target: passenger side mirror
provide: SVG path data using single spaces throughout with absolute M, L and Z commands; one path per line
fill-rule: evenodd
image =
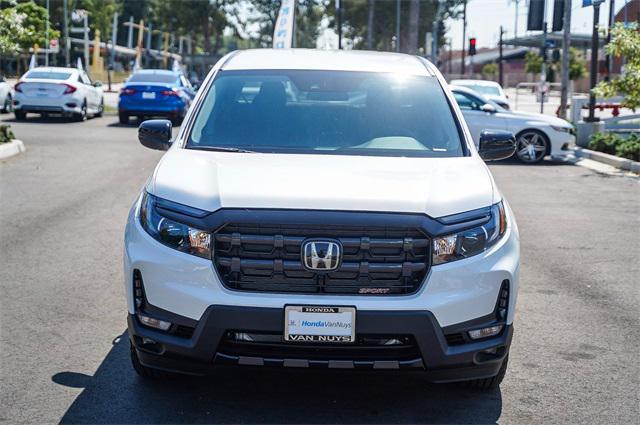
M 496 108 L 492 105 L 488 103 L 482 105 L 480 109 L 485 112 L 492 113 L 493 113 L 497 112 Z
M 156 150 L 167 150 L 171 147 L 172 123 L 168 120 L 157 119 L 159 120 L 148 120 L 141 123 L 138 129 L 138 139 L 142 145 L 148 148 Z
M 93 84 L 94 87 L 98 88 L 102 87 L 102 82 L 100 81 L 95 81 Z
M 510 132 L 498 130 L 483 130 L 480 137 L 479 150 L 479 154 L 483 160 L 488 161 L 505 159 L 510 157 L 514 154 L 516 147 L 516 141 L 514 135 Z

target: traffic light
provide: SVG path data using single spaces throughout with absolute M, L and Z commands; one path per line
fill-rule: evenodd
M 469 39 L 469 45 L 468 54 L 469 56 L 473 56 L 476 55 L 476 39 L 477 38 L 473 37 Z
M 543 30 L 544 15 L 545 5 L 545 0 L 530 0 L 529 5 L 527 24 L 527 31 L 536 30 Z
M 560 31 L 563 29 L 564 19 L 564 7 L 565 3 L 564 0 L 555 0 L 554 3 L 552 30 L 553 31 Z

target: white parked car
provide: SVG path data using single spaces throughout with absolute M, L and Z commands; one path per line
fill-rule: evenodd
M 392 53 L 282 49 L 237 50 L 221 59 L 208 75 L 175 138 L 169 120 L 148 120 L 139 125 L 139 140 L 144 146 L 167 151 L 132 207 L 125 230 L 124 279 L 128 309 L 128 329 L 133 367 L 142 377 L 158 377 L 167 371 L 206 375 L 220 365 L 421 371 L 432 382 L 470 381 L 482 388 L 496 387 L 505 375 L 512 336 L 519 272 L 519 238 L 515 218 L 484 161 L 512 156 L 516 144 L 512 134 L 502 131 L 484 132 L 477 150 L 446 82 L 436 67 L 423 58 Z
M 494 81 L 466 79 L 459 79 L 450 81 L 451 85 L 467 87 L 482 95 L 486 98 L 496 103 L 505 109 L 510 110 L 510 105 L 508 99 L 501 85 Z
M 61 114 L 81 121 L 86 119 L 88 115 L 101 116 L 104 109 L 103 89 L 100 82 L 92 82 L 84 71 L 74 68 L 50 67 L 39 67 L 31 70 L 22 76 L 14 88 L 14 112 L 17 120 L 24 120 L 28 113 L 38 113 L 43 115 L 52 114 Z
M 0 113 L 6 113 L 11 112 L 12 108 L 12 90 L 10 85 L 8 84 L 3 76 L 0 76 Z
M 574 128 L 568 121 L 555 117 L 541 114 L 512 111 L 506 110 L 480 94 L 465 87 L 451 86 L 452 91 L 465 119 L 475 143 L 478 145 L 483 130 L 504 130 L 512 132 L 516 136 L 517 146 L 515 154 L 518 159 L 524 163 L 531 164 L 542 161 L 545 156 L 560 158 L 567 155 L 569 149 L 575 142 L 575 133 Z

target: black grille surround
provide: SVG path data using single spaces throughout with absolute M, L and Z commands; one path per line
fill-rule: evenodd
M 262 292 L 321 294 L 400 295 L 415 293 L 420 287 L 429 270 L 431 255 L 431 239 L 418 227 L 326 224 L 319 225 L 278 223 L 274 224 L 228 223 L 214 233 L 214 264 L 223 284 L 230 290 Z M 334 271 L 310 271 L 303 265 L 301 252 L 304 241 L 330 239 L 339 242 L 343 251 L 340 266 Z

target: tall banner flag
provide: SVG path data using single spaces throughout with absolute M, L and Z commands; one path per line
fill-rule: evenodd
M 282 0 L 282 2 L 275 25 L 273 37 L 273 49 L 284 49 L 292 47 L 295 15 L 295 0 Z

